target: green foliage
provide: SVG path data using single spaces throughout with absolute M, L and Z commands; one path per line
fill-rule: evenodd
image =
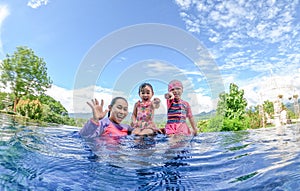
M 69 125 L 74 125 L 76 124 L 74 119 L 69 117 L 68 115 L 62 115 L 58 113 L 53 112 L 49 106 L 45 104 L 43 104 L 43 110 L 42 117 L 42 121 L 51 123 L 55 123 Z
M 248 122 L 249 123 L 249 127 L 254 129 L 257 128 L 263 127 L 263 118 L 262 118 L 263 116 L 259 114 L 259 106 L 255 106 L 257 107 L 252 107 L 248 110 L 247 110 L 246 114 L 246 118 L 245 118 Z
M 241 120 L 236 118 L 231 119 L 227 118 L 224 118 L 223 123 L 221 130 L 222 131 L 235 131 L 244 130 L 250 127 L 249 124 L 249 122 L 245 119 Z
M 161 128 L 159 129 L 165 128 L 166 122 L 164 121 L 160 121 L 162 122 L 156 123 L 157 128 Z M 128 122 L 128 124 L 129 124 L 129 123 Z
M 44 94 L 39 96 L 39 100 L 44 104 L 48 106 L 51 112 L 56 113 L 62 115 L 67 115 L 68 113 L 67 111 L 59 101 L 57 101 L 53 98 L 47 95 Z
M 199 133 L 200 132 L 208 132 L 208 127 L 207 129 L 208 125 L 208 120 L 198 120 L 196 127 L 197 127 Z
M 38 96 L 38 98 L 41 102 L 43 106 L 43 109 L 42 120 L 46 122 L 63 124 L 70 125 L 75 125 L 75 121 L 74 119 L 69 117 L 68 114 L 67 110 L 64 108 L 62 104 L 51 97 L 47 95 L 43 94 L 43 95 Z
M 31 49 L 22 46 L 17 48 L 13 55 L 7 55 L 0 66 L 0 79 L 1 85 L 10 87 L 11 91 L 9 105 L 14 105 L 14 111 L 17 111 L 18 113 L 31 119 L 42 120 L 48 122 L 75 125 L 75 120 L 69 117 L 66 109 L 58 102 L 49 96 L 44 95 L 44 92 L 51 87 L 52 82 L 47 74 L 46 64 L 43 59 L 38 57 Z M 5 107 L 4 101 L 4 94 L 0 94 L 2 102 L 0 105 L 0 109 Z
M 16 107 L 16 111 L 23 116 L 29 117 L 30 119 L 34 119 L 36 120 L 41 119 L 42 115 L 42 110 L 43 112 L 42 105 L 39 100 L 31 100 L 27 99 L 25 100 L 20 100 L 17 106 Z
M 265 102 L 264 100 L 263 107 L 264 112 L 266 112 L 269 116 L 273 116 L 274 112 L 274 103 L 268 100 L 266 100 Z
M 69 117 L 68 114 L 67 110 L 62 106 L 62 104 L 51 97 L 43 94 L 43 95 L 38 96 L 30 95 L 25 96 L 19 101 L 17 106 L 16 109 L 17 113 L 30 119 L 46 122 L 51 123 L 63 124 L 68 125 L 76 125 L 79 123 L 75 121 L 75 119 Z M 12 94 L 9 94 L 0 92 L 0 98 L 3 104 L 3 99 L 6 99 L 7 95 L 9 96 L 11 105 L 13 103 L 12 99 Z
M 243 97 L 244 95 L 244 90 L 239 90 L 237 85 L 236 85 L 232 83 L 230 85 L 230 92 L 228 93 L 224 93 L 220 94 L 219 99 L 218 105 L 217 112 L 222 115 L 226 118 L 233 119 L 243 119 L 244 117 L 245 112 L 247 104 L 247 102 L 245 98 Z
M 289 109 L 287 109 L 287 119 L 297 119 L 298 117 L 294 112 Z
M 239 90 L 238 86 L 232 83 L 231 82 L 229 93 L 220 93 L 219 98 L 217 110 L 217 114 L 215 117 L 211 118 L 208 124 L 208 129 L 211 131 L 235 131 L 242 130 L 249 127 L 249 122 L 245 117 L 247 102 L 245 98 L 243 97 L 244 95 L 244 90 Z
M 2 110 L 6 107 L 5 106 L 3 99 L 4 101 L 6 97 L 6 93 L 4 93 L 0 92 L 0 101 L 1 99 L 0 106 L 0 110 Z
M 17 51 L 15 51 L 13 55 L 7 55 L 3 62 L 0 66 L 0 71 L 2 71 L 0 75 L 0 80 L 4 86 L 9 86 L 15 99 L 14 104 L 15 108 L 18 102 L 23 96 L 30 95 L 39 95 L 45 92 L 47 88 L 51 87 L 52 82 L 47 75 L 47 71 L 46 64 L 43 59 L 36 56 L 32 50 L 26 47 L 17 47 Z
M 67 125 L 69 125 L 80 127 L 84 127 L 83 126 L 87 121 L 87 119 L 81 118 L 71 118 L 72 122 L 73 120 L 74 122 L 72 125 L 71 123 Z M 126 124 L 128 124 L 127 122 Z
M 0 106 L 0 110 L 3 110 L 7 108 L 12 105 L 13 102 L 11 100 L 9 94 L 4 92 L 0 92 L 0 101 L 1 99 Z
M 214 132 L 221 131 L 223 124 L 224 117 L 221 115 L 217 115 L 213 117 L 208 121 L 208 123 L 207 130 L 205 131 L 210 132 Z
M 15 112 L 13 112 L 13 102 L 14 98 L 12 94 L 3 92 L 0 92 L 0 111 L 3 112 L 10 114 L 15 114 Z

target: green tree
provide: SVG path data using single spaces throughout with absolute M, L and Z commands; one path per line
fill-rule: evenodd
M 33 119 L 37 120 L 41 119 L 43 110 L 42 107 L 42 105 L 39 100 L 32 100 L 26 99 L 28 100 L 20 100 L 16 107 L 17 112 L 22 115 L 31 118 L 29 119 Z
M 273 102 L 272 102 L 268 100 L 266 100 L 265 102 L 264 100 L 263 107 L 264 112 L 266 112 L 269 116 L 273 116 L 274 114 L 274 106 Z
M 38 100 L 42 103 L 41 117 L 40 119 L 45 122 L 56 123 L 60 124 L 73 125 L 75 124 L 75 120 L 72 118 L 70 118 L 67 111 L 61 103 L 50 96 L 43 94 L 42 95 L 36 96 L 32 95 L 26 96 L 26 99 L 33 100 Z
M 36 56 L 33 50 L 26 47 L 17 47 L 17 51 L 15 51 L 13 55 L 7 55 L 0 66 L 0 70 L 1 72 L 0 76 L 0 80 L 4 86 L 9 86 L 14 96 L 14 111 L 16 111 L 16 106 L 21 98 L 24 96 L 32 94 L 33 95 L 39 95 L 45 92 L 49 88 L 51 87 L 52 82 L 48 76 L 47 71 L 46 64 L 43 59 Z
M 246 116 L 244 115 L 246 111 L 247 101 L 243 96 L 244 96 L 244 90 L 239 90 L 239 88 L 236 84 L 232 83 L 230 85 L 230 89 L 229 93 L 224 93 L 219 96 L 220 98 L 218 104 L 217 112 L 222 115 L 226 118 L 231 119 L 242 119 Z
M 250 129 L 251 128 L 258 128 L 263 127 L 264 123 L 263 125 L 263 121 L 262 119 L 263 117 L 259 111 L 259 107 L 261 106 L 258 105 L 254 107 L 253 106 L 249 108 L 246 112 L 246 117 L 249 122 Z
M 245 129 L 249 127 L 249 122 L 245 117 L 247 102 L 247 101 L 244 97 L 244 90 L 239 90 L 238 86 L 236 84 L 232 83 L 231 82 L 229 93 L 222 93 L 219 95 L 219 99 L 217 109 L 217 113 L 216 117 L 210 120 L 209 124 L 210 128 L 216 128 L 221 130 L 222 131 L 231 131 L 231 130 L 235 131 Z
M 44 95 L 40 95 L 38 98 L 43 104 L 48 106 L 51 112 L 64 116 L 64 115 L 68 115 L 68 112 L 67 111 L 60 102 L 55 100 L 55 99 L 50 96 L 43 94 Z
M 9 102 L 8 104 L 9 100 L 6 100 L 7 94 L 8 93 L 0 92 L 0 101 L 1 99 L 0 106 L 0 110 L 6 109 L 5 108 L 8 106 Z

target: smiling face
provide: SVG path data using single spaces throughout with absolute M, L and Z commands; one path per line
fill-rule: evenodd
M 120 124 L 124 118 L 128 115 L 128 103 L 123 99 L 117 99 L 113 105 L 109 105 L 110 115 L 109 119 L 115 123 Z
M 150 101 L 153 96 L 154 93 L 153 92 L 151 87 L 147 85 L 145 86 L 140 90 L 139 95 L 143 102 L 144 101 Z
M 180 87 L 176 87 L 171 89 L 170 88 L 170 92 L 172 92 L 174 96 L 174 99 L 179 100 L 180 99 L 183 92 L 183 89 Z

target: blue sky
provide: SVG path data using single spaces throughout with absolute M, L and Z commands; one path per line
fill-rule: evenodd
M 17 46 L 26 46 L 30 48 L 47 63 L 48 74 L 53 81 L 53 86 L 47 93 L 62 103 L 69 112 L 90 112 L 86 102 L 94 97 L 103 98 L 107 105 L 112 96 L 119 95 L 128 98 L 131 111 L 134 102 L 139 99 L 137 89 L 140 84 L 145 81 L 149 82 L 153 85 L 156 97 L 162 98 L 162 105 L 157 113 L 166 113 L 163 95 L 166 91 L 168 81 L 174 78 L 182 80 L 184 85 L 184 99 L 191 103 L 194 114 L 215 109 L 218 93 L 228 90 L 229 84 L 233 82 L 245 91 L 245 97 L 248 101 L 249 106 L 258 104 L 267 99 L 274 100 L 278 94 L 283 94 L 285 101 L 294 94 L 299 94 L 300 82 L 300 9 L 299 0 L 267 0 L 247 1 L 239 0 L 217 1 L 165 0 L 167 1 L 151 0 L 147 1 L 133 0 L 128 1 L 118 0 L 103 1 L 99 0 L 65 0 L 61 1 L 57 0 L 1 0 L 0 5 L 0 60 L 4 59 L 6 54 L 13 54 Z

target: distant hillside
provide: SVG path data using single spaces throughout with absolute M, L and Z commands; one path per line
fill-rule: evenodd
M 203 112 L 199 114 L 194 115 L 194 117 L 196 121 L 200 120 L 204 120 L 209 119 L 213 116 L 214 116 L 216 112 L 217 111 L 213 110 L 209 112 Z M 73 118 L 75 118 L 88 119 L 92 117 L 92 113 L 69 113 L 69 116 Z M 162 122 L 167 120 L 167 115 L 165 114 L 155 114 L 154 121 L 157 122 Z M 289 102 L 284 105 L 289 109 L 289 110 L 294 111 L 294 104 L 290 102 Z M 126 121 L 130 121 L 130 120 L 132 113 L 129 113 L 125 120 Z M 300 98 L 298 101 L 299 105 L 300 103 Z
M 213 110 L 209 112 L 203 112 L 199 114 L 195 115 L 194 114 L 195 120 L 204 120 L 209 119 L 213 116 L 214 116 L 216 112 L 217 111 Z
M 288 108 L 286 109 L 288 109 L 294 112 L 294 103 L 289 102 L 284 105 Z M 298 101 L 298 104 L 300 104 L 300 98 Z
M 88 119 L 92 117 L 92 113 L 69 113 L 69 117 L 74 118 Z

